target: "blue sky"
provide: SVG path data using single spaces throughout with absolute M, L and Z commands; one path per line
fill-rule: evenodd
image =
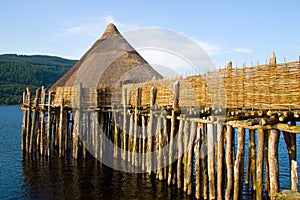
M 264 64 L 269 58 L 270 54 L 274 49 L 278 62 L 298 60 L 300 53 L 300 28 L 299 24 L 300 14 L 300 1 L 289 1 L 275 0 L 260 1 L 256 0 L 248 1 L 195 1 L 141 1 L 94 1 L 60 0 L 42 1 L 28 0 L 24 1 L 10 0 L 0 0 L 0 54 L 8 53 L 27 54 L 42 54 L 55 55 L 67 58 L 79 59 L 101 35 L 109 22 L 114 22 L 122 33 L 133 29 L 147 27 L 159 27 L 179 32 L 193 39 L 206 51 L 217 67 L 223 67 L 229 59 L 236 65 L 241 66 L 244 62 L 248 65 L 259 63 Z

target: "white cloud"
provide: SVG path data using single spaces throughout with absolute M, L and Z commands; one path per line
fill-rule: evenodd
M 207 52 L 207 54 L 211 56 L 216 55 L 224 54 L 239 53 L 252 53 L 252 52 L 249 48 L 239 47 L 229 47 L 225 45 L 215 44 L 214 44 L 207 42 L 199 40 L 196 40 L 199 45 Z
M 243 53 L 252 53 L 252 51 L 250 49 L 246 48 L 232 48 L 233 53 L 234 52 Z
M 232 54 L 248 54 L 253 52 L 249 48 L 243 47 L 231 47 L 227 45 L 214 43 L 188 37 L 186 35 L 162 28 L 141 28 L 136 25 L 122 23 L 116 19 L 111 15 L 106 15 L 99 19 L 91 19 L 80 24 L 76 24 L 72 26 L 67 26 L 63 31 L 62 37 L 71 36 L 90 38 L 89 41 L 93 40 L 101 35 L 108 23 L 114 23 L 133 47 L 138 48 L 139 53 L 143 54 L 142 56 L 151 64 L 170 66 L 178 72 L 183 74 L 182 69 L 183 65 L 188 66 L 193 71 L 193 66 L 201 67 L 200 72 L 206 71 L 207 67 L 211 68 L 213 58 L 224 55 L 223 57 L 232 57 Z M 152 50 L 146 49 L 150 47 Z M 176 59 L 175 57 L 179 58 L 181 59 Z
M 106 24 L 112 23 L 119 29 L 123 31 L 127 31 L 138 28 L 138 26 L 136 25 L 129 24 L 125 24 L 117 20 L 112 16 L 110 15 L 108 15 L 104 17 L 104 20 Z

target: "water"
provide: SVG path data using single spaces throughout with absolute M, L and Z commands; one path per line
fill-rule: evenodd
M 53 158 L 50 160 L 41 160 L 37 158 L 22 158 L 21 143 L 21 125 L 22 113 L 18 106 L 0 106 L 0 199 L 117 199 L 121 200 L 136 199 L 141 199 L 145 200 L 152 199 L 192 199 L 174 187 L 168 187 L 165 182 L 158 181 L 140 174 L 132 174 L 116 171 L 102 165 L 90 157 L 86 161 L 80 160 L 73 162 L 72 160 Z M 280 190 L 290 188 L 289 175 L 289 164 L 287 150 L 281 133 L 279 148 Z M 297 150 L 297 160 L 300 161 L 300 147 Z M 300 138 L 298 135 L 296 144 L 300 144 Z M 246 155 L 248 142 L 246 143 Z M 246 139 L 248 134 L 246 131 Z
M 90 157 L 86 161 L 80 160 L 73 162 L 72 160 L 53 158 L 49 161 L 36 158 L 22 158 L 21 143 L 21 127 L 22 113 L 18 106 L 0 106 L 0 199 L 96 199 L 114 199 L 118 200 L 139 199 L 147 200 L 154 199 L 191 199 L 187 195 L 173 187 L 168 187 L 165 182 L 158 181 L 140 174 L 131 174 L 113 170 L 101 164 Z

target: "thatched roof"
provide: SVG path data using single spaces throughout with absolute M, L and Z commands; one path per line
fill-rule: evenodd
M 149 81 L 149 80 L 162 78 L 162 76 L 151 67 L 136 51 L 125 39 L 118 31 L 114 24 L 110 23 L 103 34 L 72 68 L 51 87 L 51 91 L 58 87 L 68 87 L 75 86 L 82 82 L 83 87 L 115 87 L 125 83 L 132 83 Z

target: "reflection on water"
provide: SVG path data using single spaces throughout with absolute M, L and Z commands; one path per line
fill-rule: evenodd
M 79 160 L 74 162 L 66 159 L 52 158 L 50 161 L 31 158 L 24 159 L 23 162 L 24 188 L 27 192 L 23 198 L 29 199 L 118 199 L 122 200 L 135 199 L 190 199 L 183 192 L 176 189 L 176 187 L 167 187 L 167 184 L 142 174 L 133 174 L 116 171 L 103 165 L 90 156 L 85 160 Z
M 22 159 L 21 142 L 21 111 L 18 106 L 0 106 L 0 199 L 100 199 L 141 199 L 145 200 L 152 199 L 191 199 L 181 191 L 178 191 L 175 186 L 168 187 L 166 183 L 157 180 L 141 174 L 132 174 L 116 171 L 104 166 L 90 156 L 86 161 L 80 160 L 74 162 L 65 158 L 61 158 L 52 157 L 51 159 L 27 158 Z M 290 188 L 288 155 L 283 138 L 281 133 L 279 145 L 279 155 L 278 155 L 280 175 L 280 190 Z M 250 191 L 245 185 L 244 190 L 244 199 L 251 199 Z M 245 151 L 247 156 L 248 140 L 248 132 L 246 138 Z M 298 146 L 297 151 L 297 159 L 299 165 L 300 155 L 300 149 Z M 298 134 L 297 139 L 297 144 L 300 144 L 300 137 Z

